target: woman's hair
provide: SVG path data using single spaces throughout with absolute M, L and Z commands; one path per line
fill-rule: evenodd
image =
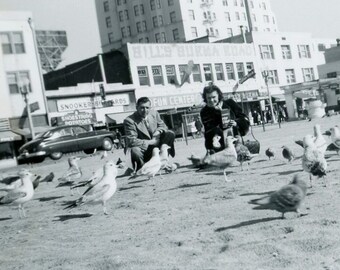
M 219 102 L 223 100 L 223 94 L 221 90 L 215 85 L 213 84 L 209 84 L 209 86 L 204 87 L 202 96 L 203 98 L 203 100 L 206 104 L 207 102 L 206 95 L 212 93 L 216 91 L 218 94 L 218 98 Z

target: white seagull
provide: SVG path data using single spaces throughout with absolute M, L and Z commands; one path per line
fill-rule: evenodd
M 33 184 L 32 182 L 32 178 L 36 176 L 31 173 L 32 172 L 26 171 L 21 173 L 20 178 L 21 176 L 22 185 L 14 189 L 10 190 L 9 191 L 4 197 L 0 198 L 0 204 L 7 205 L 18 205 L 19 215 L 19 217 L 24 216 L 22 217 L 26 217 L 25 212 L 23 205 L 25 203 L 29 201 L 33 198 L 34 192 Z
M 103 177 L 96 183 L 91 186 L 84 192 L 82 196 L 64 209 L 72 208 L 86 204 L 96 204 L 101 203 L 103 207 L 103 211 L 106 216 L 108 214 L 106 206 L 106 202 L 113 196 L 117 189 L 116 177 L 118 173 L 116 164 L 112 161 L 109 161 L 104 164 Z

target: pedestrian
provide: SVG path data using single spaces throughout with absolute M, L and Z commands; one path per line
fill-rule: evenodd
M 173 131 L 169 130 L 157 111 L 151 109 L 151 100 L 147 97 L 142 97 L 137 100 L 136 111 L 124 120 L 124 125 L 126 140 L 126 152 L 129 148 L 131 151 L 131 161 L 133 166 L 137 166 L 134 170 L 139 170 L 144 164 L 152 158 L 152 150 L 156 147 L 160 148 L 161 144 L 166 144 L 170 146 L 169 153 L 173 158 L 175 155 L 175 151 L 174 144 L 175 134 Z
M 234 136 L 243 136 L 247 134 L 249 130 L 250 123 L 248 118 L 246 114 L 242 111 L 241 107 L 232 99 L 225 99 L 224 101 L 222 91 L 216 86 L 212 84 L 203 88 L 203 101 L 207 104 L 201 109 L 200 113 L 201 119 L 204 127 L 205 147 L 208 153 L 212 153 L 220 151 L 225 148 L 226 131 L 231 130 Z M 229 110 L 230 114 L 229 117 L 231 118 L 226 121 L 222 119 L 222 114 L 223 110 Z M 219 142 L 220 147 L 214 147 L 213 142 L 214 136 L 216 139 L 216 135 L 220 137 Z
M 258 114 L 256 110 L 254 110 L 252 114 L 252 116 L 254 120 L 254 125 L 258 125 L 259 123 Z
M 118 128 L 115 129 L 117 144 L 116 142 L 117 148 L 118 149 L 122 148 L 122 135 Z

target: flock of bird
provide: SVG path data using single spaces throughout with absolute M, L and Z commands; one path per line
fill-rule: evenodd
M 113 196 L 117 189 L 116 177 L 118 176 L 118 168 L 125 168 L 123 162 L 119 159 L 117 163 L 110 160 L 106 161 L 103 167 L 97 169 L 91 176 L 86 179 L 78 163 L 81 157 L 71 156 L 68 161 L 69 168 L 57 179 L 58 183 L 57 187 L 70 187 L 71 195 L 75 188 L 78 192 L 81 187 L 87 188 L 78 199 L 71 202 L 63 209 L 68 209 L 87 204 L 102 204 L 104 214 L 108 214 L 106 203 Z M 314 128 L 314 135 L 308 134 L 300 141 L 295 142 L 303 147 L 302 164 L 302 170 L 310 175 L 310 186 L 314 177 L 325 178 L 327 170 L 327 162 L 325 158 L 325 152 L 330 150 L 330 145 L 339 155 L 340 151 L 340 130 L 338 126 L 334 126 L 328 131 L 321 133 L 320 125 L 316 124 Z M 17 175 L 4 176 L 0 181 L 0 196 L 3 192 L 7 193 L 0 198 L 0 205 L 18 205 L 19 217 L 25 217 L 24 204 L 32 199 L 36 188 L 43 182 L 53 182 L 55 173 L 50 173 L 42 179 L 27 169 L 21 169 Z M 290 184 L 286 185 L 270 195 L 248 202 L 257 206 L 252 209 L 269 209 L 281 212 L 283 217 L 286 212 L 298 212 L 300 206 L 306 195 L 307 185 L 301 178 L 301 174 L 296 174 Z M 243 171 L 242 164 L 251 160 L 255 155 L 251 154 L 247 147 L 243 145 L 240 137 L 227 136 L 226 141 L 226 149 L 216 153 L 208 153 L 202 157 L 192 156 L 188 158 L 196 166 L 202 168 L 209 166 L 223 168 L 224 177 L 226 182 L 230 182 L 227 176 L 227 169 L 234 164 L 239 162 Z M 179 163 L 173 163 L 169 158 L 168 151 L 170 147 L 164 143 L 160 148 L 154 147 L 151 159 L 132 175 L 129 179 L 144 176 L 153 179 L 158 173 L 162 178 L 161 171 L 172 173 L 179 167 Z M 298 158 L 288 146 L 282 146 L 282 155 L 289 163 Z M 265 152 L 269 160 L 276 157 L 275 149 L 268 147 Z M 327 143 L 325 135 L 330 136 L 331 144 Z M 108 159 L 106 151 L 100 159 Z

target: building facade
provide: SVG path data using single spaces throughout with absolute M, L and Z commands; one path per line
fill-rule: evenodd
M 212 0 L 141 0 L 137 1 L 117 0 L 101 0 L 96 1 L 102 47 L 104 52 L 119 48 L 127 43 L 181 43 L 207 36 L 209 42 L 213 42 L 248 31 L 266 31 L 275 32 L 278 30 L 274 13 L 272 12 L 269 0 L 253 1 L 255 0 L 226 0 L 222 1 Z

